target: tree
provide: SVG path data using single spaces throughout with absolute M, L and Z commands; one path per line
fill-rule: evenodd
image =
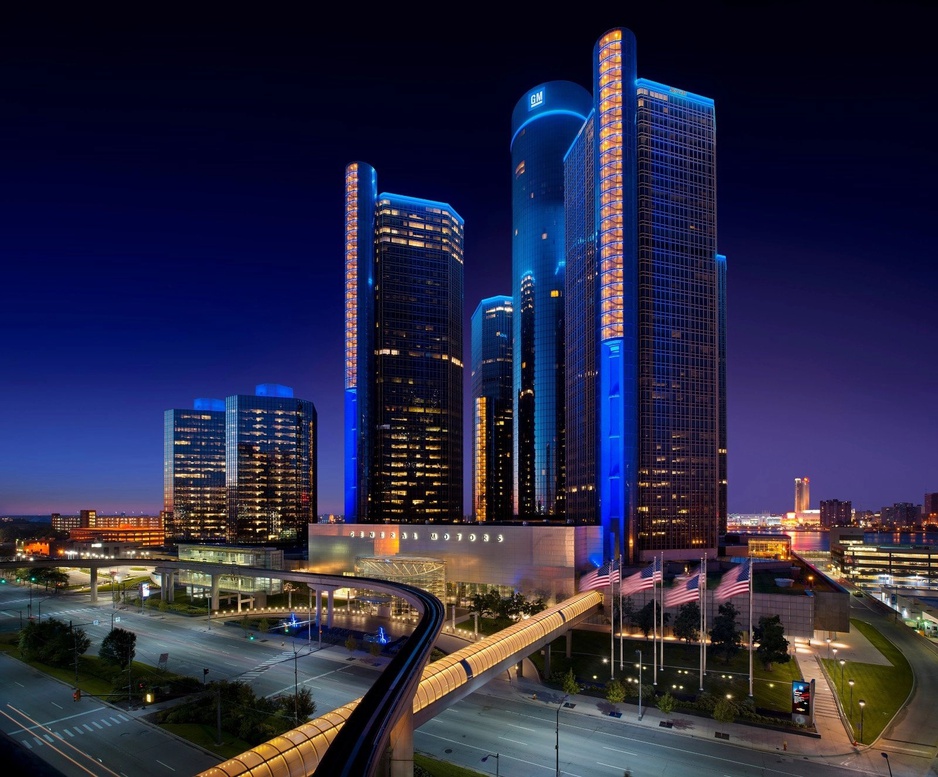
M 643 633 L 646 639 L 656 629 L 656 617 L 660 619 L 661 615 L 656 606 L 654 601 L 650 601 L 641 608 L 634 617 L 634 622 Z M 670 623 L 670 614 L 665 612 L 663 620 L 665 626 Z
M 671 715 L 676 706 L 676 699 L 668 692 L 666 692 L 657 699 L 657 708 L 665 715 Z
M 570 695 L 577 695 L 580 691 L 580 685 L 577 683 L 572 666 L 564 677 L 562 687 L 565 694 Z
M 472 596 L 469 611 L 478 613 L 483 617 L 496 617 L 500 606 L 500 597 L 496 589 L 492 588 L 484 593 L 478 593 Z
M 29 621 L 20 633 L 19 644 L 20 653 L 25 659 L 57 666 L 69 666 L 75 661 L 76 657 L 84 654 L 90 646 L 91 642 L 81 627 L 73 627 L 57 619 L 51 617 L 41 621 Z
M 789 642 L 784 636 L 784 629 L 779 615 L 760 617 L 758 626 L 754 630 L 754 639 L 760 643 L 756 653 L 766 670 L 771 671 L 773 664 L 790 662 L 791 658 L 789 652 Z
M 351 655 L 353 653 L 358 649 L 358 642 L 353 634 L 349 633 L 346 639 L 344 645 Z
M 642 632 L 646 640 L 652 632 L 654 627 L 654 602 L 647 602 L 634 616 L 635 624 Z
M 687 642 L 696 641 L 699 639 L 700 610 L 698 602 L 692 602 L 684 604 L 680 607 L 676 616 L 674 626 L 674 634 L 678 639 L 682 639 Z
M 736 708 L 730 699 L 722 698 L 715 703 L 713 714 L 714 719 L 722 723 L 732 723 L 736 716 Z
M 283 706 L 291 715 L 295 710 L 297 718 L 301 721 L 309 719 L 315 712 L 316 705 L 312 698 L 311 689 L 304 687 L 299 690 L 295 696 L 284 697 Z
M 269 620 L 265 617 L 266 618 L 261 618 L 258 624 L 258 631 L 262 633 L 268 632 L 270 625 Z
M 621 703 L 626 698 L 626 692 L 623 684 L 618 678 L 611 678 L 606 685 L 606 699 L 613 704 Z
M 369 652 L 371 656 L 376 658 L 381 655 L 382 649 L 382 645 L 376 641 L 372 641 L 369 645 Z
M 133 661 L 135 655 L 136 633 L 120 628 L 114 628 L 103 638 L 98 654 L 101 659 L 109 663 L 116 664 L 123 670 Z
M 710 631 L 711 649 L 715 656 L 724 656 L 725 663 L 729 663 L 736 654 L 740 651 L 742 642 L 742 633 L 737 626 L 738 611 L 731 602 L 727 601 L 719 606 L 718 613 L 713 622 L 713 626 Z

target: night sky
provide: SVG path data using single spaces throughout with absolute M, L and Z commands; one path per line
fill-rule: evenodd
M 359 5 L 346 17 L 280 9 L 214 16 L 131 16 L 5 17 L 0 21 L 0 259 L 0 514 L 156 512 L 162 507 L 163 410 L 191 407 L 194 398 L 252 394 L 257 383 L 285 383 L 319 410 L 319 512 L 342 512 L 343 176 L 347 162 L 362 161 L 377 167 L 379 190 L 447 202 L 466 220 L 465 361 L 469 361 L 469 318 L 481 298 L 510 292 L 510 115 L 525 91 L 546 80 L 568 79 L 590 88 L 594 41 L 612 26 L 628 26 L 637 34 L 639 75 L 716 100 L 719 248 L 728 258 L 728 374 L 729 506 L 731 513 L 793 510 L 793 478 L 810 476 L 812 505 L 834 497 L 868 510 L 938 491 L 938 270 L 936 266 L 936 47 L 933 3 L 662 4 L 610 14 L 569 8 L 554 21 L 476 15 L 464 6 L 393 6 L 397 18 L 370 18 Z M 466 511 L 472 471 L 466 467 Z

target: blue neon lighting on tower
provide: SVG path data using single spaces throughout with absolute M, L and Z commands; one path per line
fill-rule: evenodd
M 347 522 L 423 522 L 462 520 L 463 431 L 462 427 L 463 375 L 463 219 L 447 203 L 388 193 L 377 194 L 375 170 L 366 164 L 352 163 L 346 169 L 345 317 L 346 339 L 345 392 L 345 489 Z
M 513 354 L 515 509 L 520 518 L 563 519 L 565 514 L 564 389 L 564 156 L 586 117 L 593 103 L 588 92 L 579 85 L 565 81 L 551 81 L 532 88 L 514 105 L 511 130 L 512 186 L 512 293 L 514 309 Z

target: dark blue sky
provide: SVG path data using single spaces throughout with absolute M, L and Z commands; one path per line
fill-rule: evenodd
M 344 20 L 282 11 L 277 16 L 4 18 L 0 27 L 0 259 L 0 514 L 158 511 L 162 504 L 162 417 L 165 409 L 191 406 L 193 398 L 252 393 L 257 383 L 280 382 L 316 404 L 320 421 L 320 512 L 342 510 L 342 184 L 345 164 L 359 159 L 377 167 L 379 190 L 449 202 L 466 221 L 466 321 L 482 297 L 510 293 L 510 114 L 527 89 L 543 81 L 568 78 L 589 88 L 594 40 L 613 25 L 631 26 L 637 37 L 640 76 L 712 97 L 717 105 L 719 249 L 728 256 L 729 505 L 732 512 L 792 510 L 794 477 L 811 477 L 813 501 L 837 497 L 871 510 L 938 490 L 938 273 L 934 240 L 936 159 L 935 12 L 927 3 L 857 3 L 670 4 L 650 10 L 533 20 L 439 16 L 439 6 L 397 8 L 402 18 Z

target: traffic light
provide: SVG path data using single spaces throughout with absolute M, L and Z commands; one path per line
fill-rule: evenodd
M 75 689 L 73 693 L 73 700 L 76 701 L 80 701 L 81 699 L 81 690 L 79 689 Z

